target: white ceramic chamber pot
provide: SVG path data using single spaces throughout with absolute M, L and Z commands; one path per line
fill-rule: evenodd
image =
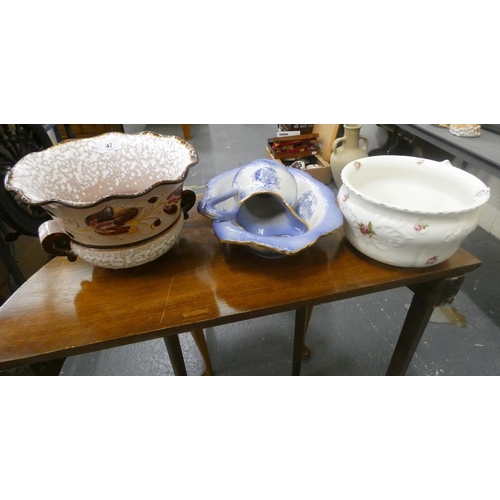
M 351 244 L 364 254 L 378 261 L 391 265 L 403 267 L 423 267 L 435 265 L 446 260 L 456 252 L 465 238 L 478 226 L 481 207 L 489 200 L 490 190 L 481 180 L 466 171 L 452 166 L 448 161 L 440 162 L 414 157 L 384 155 L 364 158 L 349 163 L 342 171 L 342 184 L 338 196 L 339 206 L 344 216 L 345 235 Z
M 274 161 L 266 159 L 259 159 L 239 168 L 234 176 L 231 187 L 226 191 L 211 197 L 207 197 L 202 206 L 201 210 L 203 214 L 215 221 L 234 221 L 246 230 L 258 234 L 270 236 L 291 236 L 304 233 L 308 228 L 307 223 L 301 219 L 293 207 L 297 200 L 297 184 L 295 178 L 287 168 Z M 232 198 L 235 202 L 229 210 L 223 207 L 217 207 Z
M 153 260 L 168 251 L 177 240 L 188 212 L 197 199 L 193 191 L 182 188 L 190 168 L 198 162 L 198 156 L 191 145 L 179 137 L 163 136 L 149 131 L 137 134 L 110 133 L 91 138 L 66 141 L 40 152 L 30 154 L 21 159 L 8 173 L 5 181 L 6 189 L 16 192 L 25 203 L 42 206 L 54 219 L 40 226 L 39 233 L 43 247 L 48 253 L 67 256 L 71 261 L 79 257 L 99 267 L 118 268 L 133 267 Z

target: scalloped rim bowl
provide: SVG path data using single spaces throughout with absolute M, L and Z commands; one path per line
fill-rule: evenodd
M 184 218 L 196 199 L 194 192 L 182 188 L 190 167 L 198 163 L 198 155 L 191 145 L 179 137 L 162 135 L 152 132 L 133 134 L 112 132 L 89 138 L 68 140 L 41 151 L 26 155 L 7 173 L 5 181 L 6 189 L 17 193 L 23 201 L 29 204 L 42 206 L 53 219 L 39 226 L 39 235 L 43 247 L 48 253 L 67 256 L 72 260 L 76 255 L 99 267 L 131 267 L 153 260 L 166 251 L 176 242 Z
M 341 174 L 343 184 L 339 191 L 338 200 L 345 222 L 344 227 L 346 237 L 353 246 L 366 255 L 380 262 L 400 267 L 428 267 L 445 261 L 457 251 L 465 237 L 477 227 L 481 208 L 490 198 L 490 190 L 481 180 L 469 173 L 453 166 L 447 161 L 441 162 L 415 157 L 383 155 L 363 158 L 351 162 L 344 167 Z
M 135 198 L 145 195 L 160 185 L 182 183 L 188 175 L 189 168 L 199 162 L 197 153 L 189 143 L 176 136 L 166 136 L 147 131 L 136 134 L 112 132 L 89 138 L 67 140 L 44 150 L 26 155 L 7 173 L 5 180 L 6 189 L 16 192 L 25 203 L 42 206 L 54 202 L 65 206 L 77 208 L 87 208 L 115 198 Z M 103 153 L 91 149 L 102 143 L 118 141 L 119 149 Z
M 245 231 L 233 221 L 213 221 L 214 232 L 221 243 L 227 243 L 243 245 L 256 254 L 266 257 L 276 257 L 295 254 L 311 246 L 321 237 L 331 233 L 342 226 L 342 215 L 335 202 L 335 195 L 331 190 L 308 174 L 297 169 L 289 168 L 296 181 L 298 189 L 297 201 L 294 207 L 296 211 L 309 225 L 309 230 L 300 235 L 287 237 L 273 236 L 263 236 Z M 205 212 L 205 205 L 208 199 L 225 192 L 231 187 L 233 180 L 240 168 L 236 168 L 213 177 L 208 183 L 206 191 L 198 205 L 198 210 L 201 215 L 210 218 Z M 228 211 L 232 210 L 237 202 L 233 198 L 220 203 L 221 208 Z

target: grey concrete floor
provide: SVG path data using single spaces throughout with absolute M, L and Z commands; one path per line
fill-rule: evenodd
M 500 375 L 500 336 L 499 241 L 479 227 L 464 243 L 464 248 L 483 260 L 483 267 L 468 276 L 451 309 L 451 316 L 460 319 L 455 325 L 439 308 L 431 320 L 407 372 L 409 376 Z M 408 289 L 399 289 L 315 307 L 305 342 L 313 353 L 302 362 L 302 376 L 373 376 L 385 373 L 412 296 Z M 209 329 L 205 332 L 215 374 L 230 376 L 257 375 L 286 376 L 291 374 L 294 313 L 288 312 Z M 207 180 L 221 172 L 264 156 L 268 137 L 275 136 L 277 126 L 272 125 L 191 125 L 191 141 L 199 155 L 200 163 L 191 169 L 185 186 L 203 194 Z M 67 358 L 60 375 L 72 376 L 95 375 L 174 375 L 163 340 L 159 339 Z M 203 361 L 189 333 L 180 335 L 188 375 L 200 375 L 204 369 Z M 182 135 L 181 125 L 149 125 L 147 129 L 166 134 Z

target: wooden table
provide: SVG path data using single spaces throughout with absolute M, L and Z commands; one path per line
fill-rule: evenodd
M 53 259 L 22 285 L 0 309 L 0 370 L 157 338 L 165 337 L 175 374 L 187 374 L 177 334 L 291 310 L 296 310 L 292 373 L 299 376 L 308 312 L 314 305 L 401 287 L 408 287 L 415 293 L 387 371 L 387 375 L 401 375 L 405 373 L 435 306 L 450 302 L 459 290 L 464 274 L 477 268 L 482 263 L 461 248 L 450 260 L 436 266 L 420 269 L 396 268 L 378 263 L 356 251 L 346 240 L 341 229 L 320 239 L 315 245 L 296 255 L 278 259 L 264 259 L 239 246 L 221 244 L 214 235 L 211 223 L 192 210 L 176 245 L 165 255 L 153 262 L 139 267 L 122 270 L 111 270 L 94 267 L 80 259 L 72 263 L 61 257 Z

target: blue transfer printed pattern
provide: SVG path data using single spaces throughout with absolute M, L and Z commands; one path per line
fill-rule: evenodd
M 312 191 L 306 191 L 303 195 L 297 202 L 296 209 L 297 213 L 302 220 L 308 221 L 312 216 L 315 208 L 317 204 L 317 198 Z
M 254 175 L 254 181 L 259 183 L 263 186 L 267 188 L 276 190 L 281 188 L 280 180 L 278 176 L 276 170 L 267 167 L 263 168 L 257 170 Z

